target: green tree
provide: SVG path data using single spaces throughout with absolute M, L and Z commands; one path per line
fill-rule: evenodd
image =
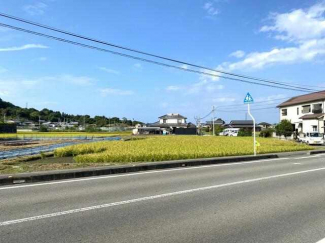
M 220 133 L 223 132 L 224 128 L 220 125 L 215 125 L 215 135 L 218 136 L 219 136 Z
M 284 136 L 285 138 L 292 135 L 294 131 L 293 126 L 289 120 L 283 120 L 278 124 L 276 125 L 275 130 L 277 135 Z

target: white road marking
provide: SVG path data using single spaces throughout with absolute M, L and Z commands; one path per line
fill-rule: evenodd
M 304 174 L 313 172 L 325 170 L 325 167 L 301 171 L 282 174 L 271 176 L 252 179 L 222 184 L 192 189 L 162 194 L 150 196 L 128 200 L 99 205 L 88 207 L 75 209 L 48 214 L 14 220 L 0 222 L 0 227 L 3 226 L 11 225 L 26 222 L 49 218 L 60 216 L 73 214 L 82 212 L 111 207 L 123 205 L 145 201 L 149 201 L 151 200 L 169 197 L 197 192 L 210 190 L 220 188 L 238 185 L 254 182 L 258 182 L 272 179 L 286 177 L 296 175 Z
M 296 160 L 305 159 L 314 158 L 321 157 L 321 155 L 319 154 L 317 155 L 309 156 L 305 157 L 293 158 Z
M 67 183 L 71 183 L 83 181 L 97 180 L 104 179 L 108 179 L 120 177 L 132 176 L 136 176 L 145 174 L 162 173 L 172 172 L 181 170 L 202 169 L 210 167 L 215 167 L 230 166 L 241 165 L 258 163 L 274 161 L 281 160 L 286 160 L 289 158 L 278 158 L 274 159 L 269 159 L 254 161 L 234 163 L 215 164 L 213 165 L 195 166 L 179 168 L 170 169 L 162 170 L 157 170 L 141 172 L 137 172 L 126 174 L 112 175 L 100 176 L 96 176 L 87 178 L 73 179 L 42 183 L 30 184 L 15 186 L 0 187 L 0 191 L 2 190 L 6 190 L 24 188 L 42 186 L 60 184 Z
M 301 165 L 303 163 L 292 163 L 295 165 Z

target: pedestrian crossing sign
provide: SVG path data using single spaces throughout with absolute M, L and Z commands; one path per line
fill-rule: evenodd
M 247 93 L 247 94 L 244 100 L 244 104 L 247 104 L 255 102 L 254 101 L 253 97 L 249 94 L 251 93 Z

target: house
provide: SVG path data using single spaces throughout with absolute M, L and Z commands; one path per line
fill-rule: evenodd
M 225 125 L 225 121 L 220 118 L 219 118 L 215 120 L 214 121 L 214 125 L 217 126 L 223 126 Z M 213 124 L 213 121 L 206 121 L 206 122 L 203 127 L 207 127 L 212 128 Z
M 324 133 L 324 115 L 325 95 L 325 91 L 316 92 L 308 94 L 294 97 L 284 102 L 277 106 L 280 112 L 280 120 L 289 120 L 292 124 L 293 128 L 296 133 L 300 133 L 317 132 Z
M 230 123 L 225 125 L 226 128 L 233 128 L 246 129 L 250 129 L 252 130 L 254 125 L 253 122 L 253 120 L 232 120 Z M 255 131 L 259 132 L 260 130 L 261 132 L 261 126 L 257 125 L 255 125 Z
M 177 134 L 188 134 L 186 135 L 193 134 L 191 135 L 196 134 L 196 130 L 197 130 L 195 125 L 191 123 L 187 123 L 187 118 L 177 113 L 170 113 L 157 118 L 160 120 L 154 123 L 150 123 L 146 125 L 146 129 L 139 129 L 139 133 L 142 130 L 148 132 L 150 131 L 155 134 L 159 133 L 162 134 L 170 134 L 168 133 Z
M 269 128 L 273 128 L 273 125 L 269 123 L 265 122 L 262 122 L 257 125 L 261 127 L 261 130 L 264 130 Z

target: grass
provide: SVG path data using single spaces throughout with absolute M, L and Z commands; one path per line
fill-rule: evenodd
M 118 163 L 143 162 L 160 161 L 186 159 L 216 157 L 246 155 L 251 155 L 253 152 L 253 138 L 249 137 L 215 137 L 211 136 L 207 137 L 202 136 L 155 136 L 140 140 L 120 141 L 112 141 L 98 142 L 89 144 L 75 145 L 63 148 L 60 148 L 55 151 L 55 156 L 60 157 L 73 156 L 75 161 L 79 163 L 105 163 L 109 162 Z M 313 150 L 310 146 L 299 144 L 293 142 L 267 138 L 259 138 L 257 139 L 261 146 L 258 149 L 258 154 L 307 150 Z
M 86 163 L 80 164 L 75 162 L 72 157 L 57 158 L 51 157 L 46 157 L 50 155 L 49 152 L 46 156 L 38 155 L 29 156 L 12 159 L 2 160 L 0 162 L 0 174 L 14 174 L 27 172 L 44 171 L 56 170 L 73 169 L 80 168 L 93 167 L 107 165 L 112 165 L 108 163 L 107 164 L 99 163 L 101 164 L 91 163 Z

